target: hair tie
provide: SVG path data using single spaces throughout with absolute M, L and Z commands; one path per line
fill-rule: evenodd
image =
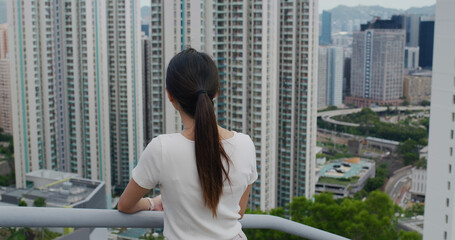
M 196 92 L 196 95 L 199 96 L 201 94 L 207 94 L 207 91 L 205 90 L 200 90 Z

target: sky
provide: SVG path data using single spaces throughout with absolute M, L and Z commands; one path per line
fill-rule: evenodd
M 377 5 L 385 7 L 390 8 L 404 9 L 405 10 L 411 7 L 419 7 L 432 5 L 436 3 L 436 0 L 319 0 L 319 9 L 322 13 L 322 10 L 328 10 L 333 8 L 339 5 L 355 6 L 360 5 Z M 149 7 L 151 1 L 149 0 L 141 0 L 141 5 L 143 6 L 148 5 Z
M 377 5 L 382 6 L 388 8 L 392 8 L 401 9 L 405 10 L 411 7 L 420 7 L 432 5 L 436 3 L 436 0 L 319 0 L 319 9 L 322 13 L 322 10 L 329 10 L 339 5 L 355 6 L 362 5 Z

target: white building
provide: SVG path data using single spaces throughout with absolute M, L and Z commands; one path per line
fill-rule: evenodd
M 7 24 L 0 24 L 0 128 L 2 128 L 4 132 L 13 135 L 12 122 L 12 111 L 11 100 L 10 79 L 10 75 L 8 53 L 8 31 Z
M 318 109 L 323 108 L 327 106 L 338 106 L 342 104 L 343 71 L 344 62 L 343 51 L 343 47 L 325 46 L 319 46 L 318 83 Z
M 432 91 L 429 142 L 429 152 L 427 168 L 428 177 L 427 182 L 425 209 L 424 231 L 423 240 L 446 239 L 455 240 L 455 155 L 454 151 L 455 145 L 455 87 L 454 83 L 455 73 L 455 51 L 452 50 L 455 43 L 455 15 L 452 13 L 455 8 L 455 1 L 449 0 L 438 0 L 436 6 L 435 37 L 433 64 Z
M 232 130 L 249 134 L 252 138 L 256 148 L 259 177 L 252 190 L 250 208 L 270 209 L 290 202 L 293 196 L 302 196 L 311 197 L 314 193 L 314 177 L 316 130 L 317 56 L 318 36 L 318 21 L 317 0 L 302 0 L 283 2 L 273 0 L 261 1 L 236 1 L 221 3 L 211 0 L 191 0 L 183 2 L 178 0 L 152 0 L 151 33 L 152 71 L 153 109 L 157 110 L 154 119 L 154 134 L 160 131 L 167 133 L 181 131 L 181 120 L 172 105 L 164 95 L 165 70 L 170 60 L 175 54 L 188 47 L 203 51 L 214 57 L 220 74 L 221 88 L 215 102 L 219 124 Z M 157 123 L 165 119 L 162 126 Z
M 425 195 L 427 187 L 426 188 L 427 176 L 427 170 L 424 168 L 419 168 L 413 167 L 411 170 L 411 175 L 412 183 L 410 191 L 411 194 L 413 199 L 421 201 L 425 199 Z
M 130 172 L 143 149 L 142 124 L 142 96 L 139 6 L 135 1 L 98 1 L 94 0 L 72 1 L 30 0 L 26 4 L 22 1 L 8 0 L 9 48 L 11 66 L 13 119 L 16 178 L 17 187 L 25 187 L 25 173 L 43 168 L 75 173 L 82 177 L 106 182 L 107 200 L 111 195 L 111 185 L 125 187 L 130 178 Z
M 405 47 L 404 62 L 405 60 L 404 66 L 405 72 L 407 72 L 418 69 L 419 67 L 419 47 Z

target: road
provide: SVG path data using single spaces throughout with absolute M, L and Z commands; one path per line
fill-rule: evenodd
M 411 186 L 411 168 L 404 168 L 406 169 L 398 170 L 396 174 L 391 177 L 387 183 L 385 188 L 385 192 L 390 196 L 394 203 L 398 204 L 399 206 L 404 207 L 409 199 L 410 196 L 408 192 Z
M 325 121 L 330 123 L 339 125 L 355 127 L 359 127 L 361 125 L 360 124 L 344 122 L 332 119 L 332 117 L 336 116 L 345 115 L 356 113 L 361 111 L 363 109 L 361 108 L 358 108 L 354 109 L 346 109 L 330 111 L 320 112 L 318 113 L 318 117 L 322 117 L 320 118 Z M 431 107 L 415 106 L 408 107 L 406 106 L 401 106 L 397 107 L 399 111 L 404 111 L 408 110 L 412 111 L 425 110 L 429 110 L 430 108 Z M 375 112 L 382 112 L 387 110 L 387 107 L 378 107 L 374 108 L 370 108 Z M 394 109 L 392 106 L 390 109 Z

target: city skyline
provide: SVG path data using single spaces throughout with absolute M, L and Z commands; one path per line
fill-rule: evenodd
M 412 7 L 421 7 L 430 6 L 436 4 L 436 0 L 422 0 L 417 2 L 413 0 L 405 0 L 401 1 L 389 0 L 384 1 L 372 0 L 341 0 L 343 1 L 335 0 L 319 0 L 319 13 L 322 13 L 323 10 L 330 10 L 340 5 L 353 6 L 380 6 L 388 8 L 394 8 L 399 9 L 406 10 Z M 150 6 L 150 0 L 141 0 L 141 6 Z

